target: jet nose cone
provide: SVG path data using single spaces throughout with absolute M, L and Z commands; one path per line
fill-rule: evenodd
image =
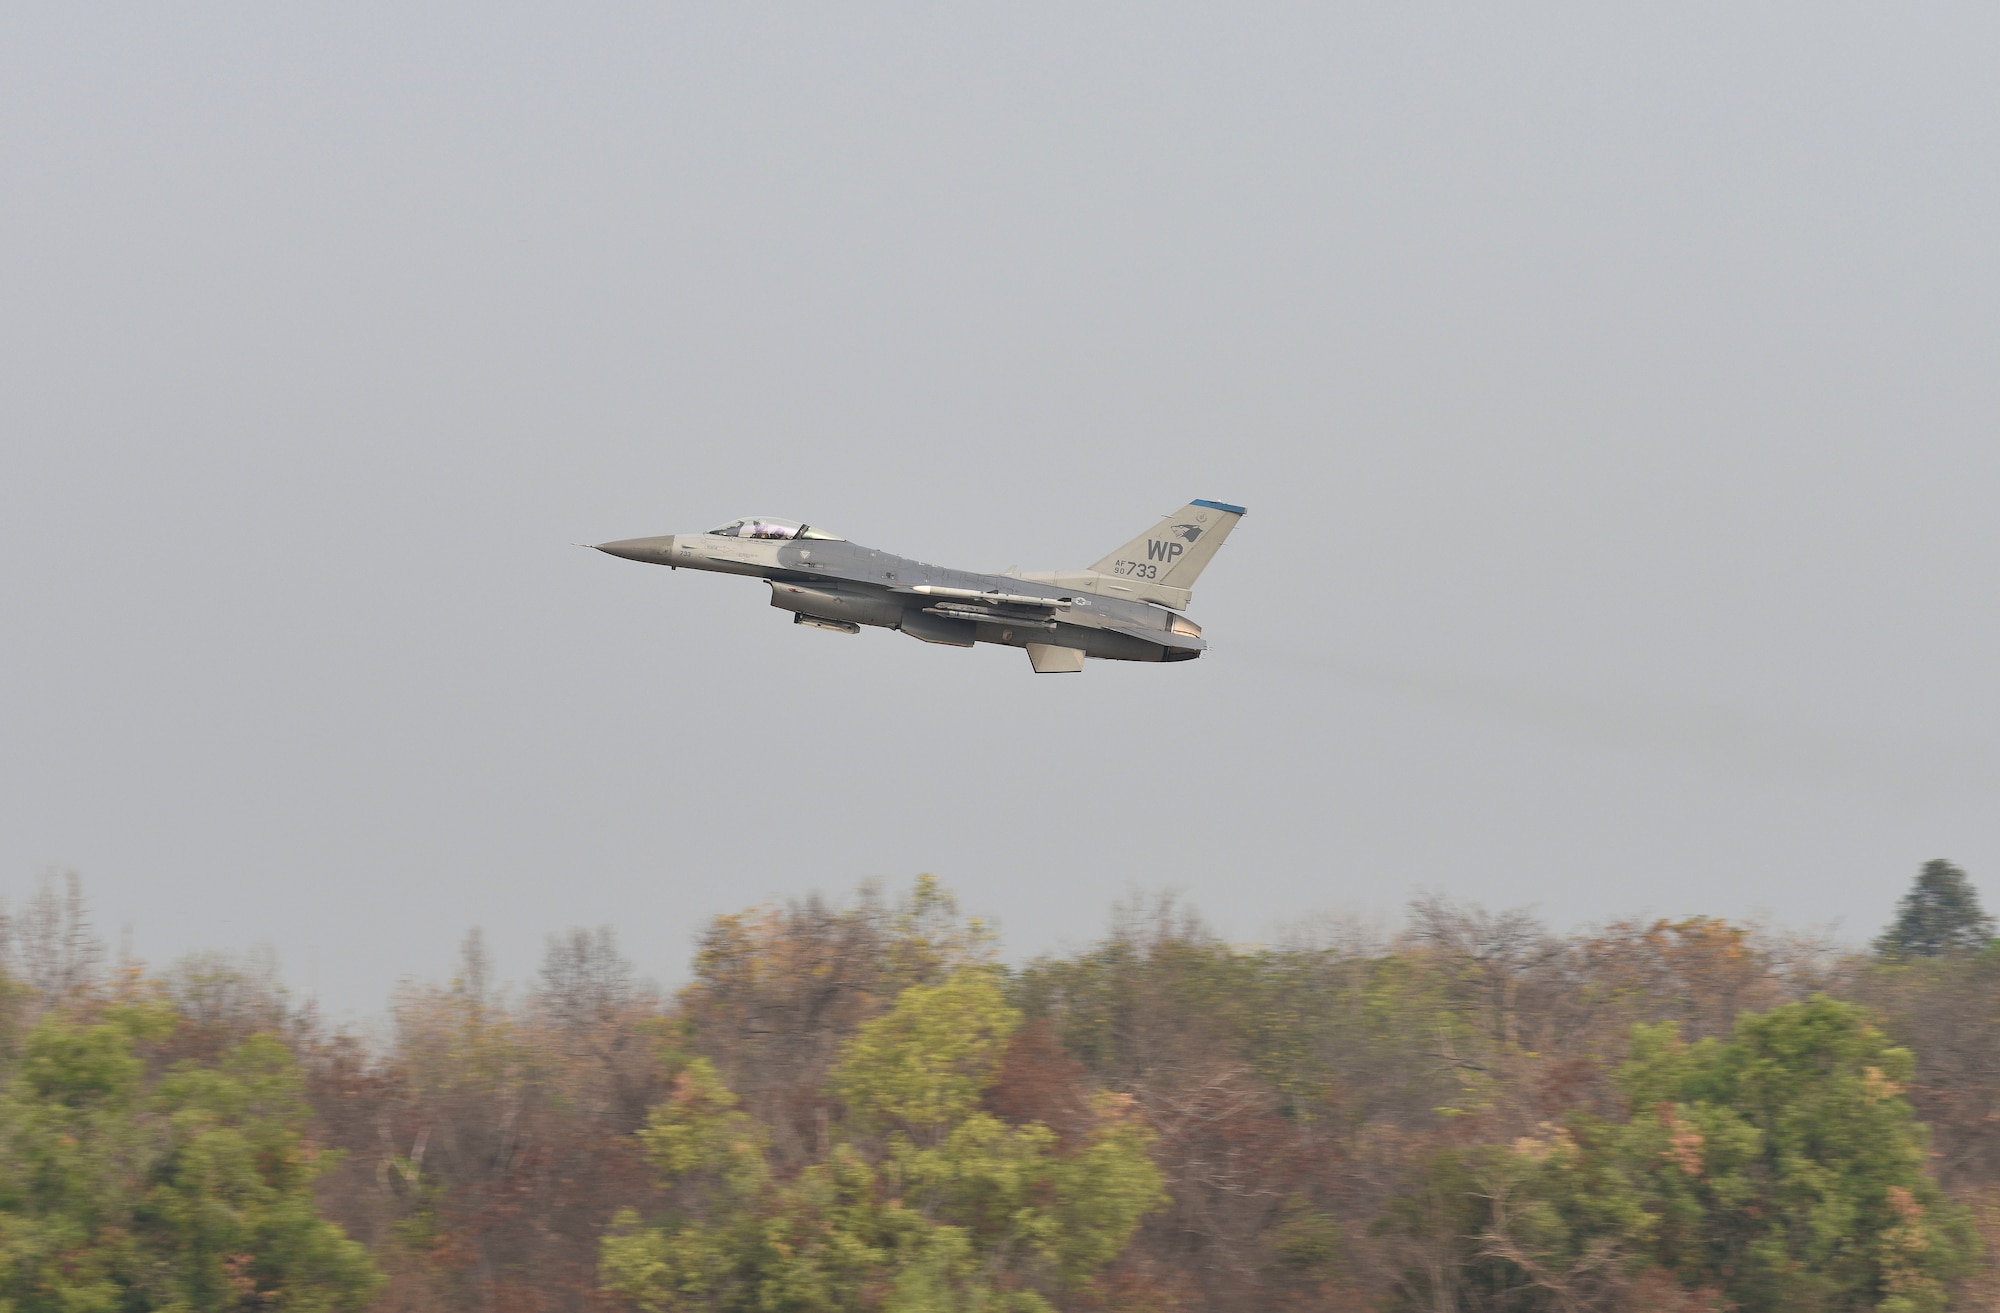
M 669 564 L 674 538 L 671 534 L 609 542 L 594 545 L 597 550 L 622 558 L 644 563 Z

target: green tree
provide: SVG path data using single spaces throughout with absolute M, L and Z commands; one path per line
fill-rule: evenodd
M 1936 859 L 1926 862 L 1908 891 L 1899 902 L 1896 918 L 1876 941 L 1877 952 L 1892 958 L 1937 957 L 1981 948 L 1994 937 L 1995 920 L 1982 910 L 1976 890 L 1964 872 L 1948 860 Z
M 1813 1313 L 1866 1308 L 1892 1313 L 1937 1313 L 1945 1307 L 1946 1283 L 1966 1271 L 1975 1248 L 1968 1220 L 1925 1173 L 1927 1136 L 1901 1093 L 1913 1062 L 1849 1004 L 1821 998 L 1742 1018 L 1731 1041 L 1684 1044 L 1672 1023 L 1635 1028 L 1631 1056 L 1618 1073 L 1630 1114 L 1620 1123 L 1583 1118 L 1504 1147 L 1491 1145 L 1455 1160 L 1451 1169 L 1468 1172 L 1480 1219 L 1460 1232 L 1475 1237 L 1466 1263 L 1489 1268 L 1488 1283 L 1541 1292 L 1543 1307 L 1630 1307 L 1630 1292 L 1649 1267 L 1671 1273 L 1683 1290 L 1706 1292 L 1747 1313 Z
M 705 1059 L 690 1060 L 641 1135 L 671 1199 L 668 1214 L 648 1226 L 628 1210 L 602 1249 L 604 1285 L 650 1310 L 979 1310 L 1046 1310 L 1050 1293 L 1079 1287 L 1117 1255 L 1139 1222 L 1162 1198 L 1160 1177 L 1146 1154 L 1150 1136 L 1118 1099 L 1100 1098 L 1093 1132 L 1072 1153 L 1059 1154 L 1054 1132 L 1042 1124 L 1009 1125 L 980 1107 L 1020 1015 L 1007 1005 L 993 971 L 966 968 L 933 985 L 913 985 L 845 1045 L 830 1081 L 847 1113 L 831 1149 L 789 1180 L 777 1180 L 766 1162 L 764 1135 Z
M 20 1069 L 0 1096 L 0 1307 L 15 1313 L 129 1313 L 282 1307 L 316 1313 L 362 1308 L 380 1281 L 365 1251 L 315 1212 L 311 1185 L 325 1163 L 300 1136 L 306 1117 L 299 1074 L 286 1048 L 267 1036 L 252 1036 L 210 1067 L 184 1063 L 151 1080 L 140 1048 L 173 1028 L 173 1015 L 158 1005 L 122 1005 L 89 1022 L 50 1012 L 28 1036 Z

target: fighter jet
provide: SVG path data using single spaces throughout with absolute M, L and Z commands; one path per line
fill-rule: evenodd
M 602 552 L 644 563 L 758 577 L 769 583 L 772 606 L 793 613 L 795 625 L 854 635 L 865 625 L 898 630 L 925 642 L 968 648 L 980 642 L 1024 648 L 1037 673 L 1081 672 L 1085 658 L 1166 663 L 1194 659 L 1206 648 L 1200 627 L 1179 613 L 1190 605 L 1192 585 L 1246 511 L 1242 506 L 1197 499 L 1082 572 L 982 574 L 938 567 L 856 544 L 817 526 L 766 517 L 740 518 L 704 533 L 655 536 L 594 544 Z

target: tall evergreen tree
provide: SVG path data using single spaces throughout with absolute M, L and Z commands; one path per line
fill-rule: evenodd
M 1938 957 L 1957 951 L 1976 950 L 1993 939 L 1995 923 L 1982 909 L 1975 889 L 1963 871 L 1947 860 L 1937 859 L 1926 862 L 1899 904 L 1897 918 L 1876 941 L 1877 952 L 1889 958 Z

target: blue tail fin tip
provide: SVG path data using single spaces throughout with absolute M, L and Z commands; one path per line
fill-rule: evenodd
M 1235 514 L 1240 516 L 1247 515 L 1247 510 L 1243 507 L 1212 500 L 1197 499 L 1191 504 Z

